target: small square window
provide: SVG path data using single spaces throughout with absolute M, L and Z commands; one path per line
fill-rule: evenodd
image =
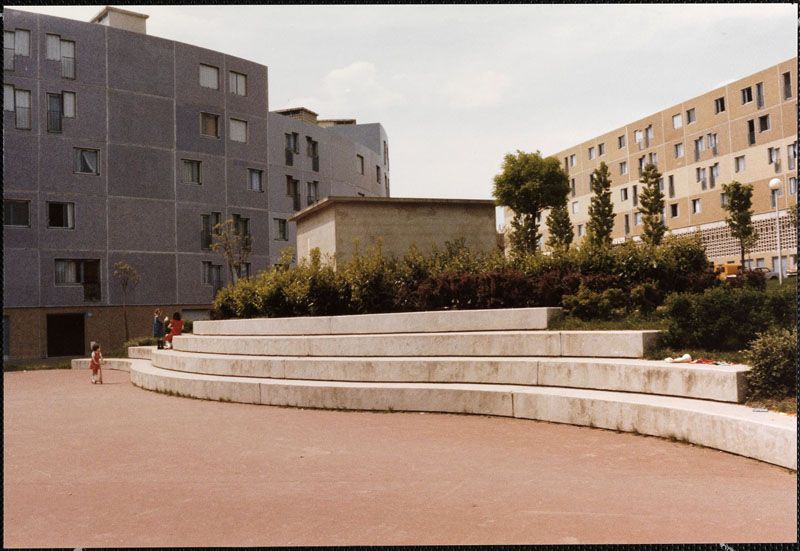
M 201 162 L 196 160 L 189 160 L 185 159 L 182 161 L 183 165 L 183 183 L 197 184 L 201 184 Z
M 748 87 L 741 90 L 742 105 L 753 101 L 752 87 Z
M 55 228 L 74 229 L 74 203 L 58 202 L 47 202 L 48 212 L 48 228 Z
M 30 201 L 24 200 L 20 200 L 4 199 L 4 225 L 9 226 L 26 227 L 30 227 Z
M 725 100 L 724 96 L 714 100 L 715 110 L 715 114 L 718 114 L 725 111 L 726 109 L 725 104 Z
M 229 71 L 229 82 L 230 92 L 235 95 L 246 96 L 247 94 L 247 76 L 244 74 L 232 71 Z
M 695 109 L 693 108 L 686 111 L 687 123 L 688 124 L 695 123 L 696 119 Z
M 231 118 L 229 122 L 229 137 L 231 141 L 235 141 L 245 143 L 247 142 L 247 122 L 242 120 Z
M 672 117 L 672 124 L 674 129 L 677 129 L 682 128 L 682 119 L 681 114 L 677 114 Z
M 75 165 L 74 170 L 76 173 L 91 174 L 99 174 L 99 151 L 91 149 L 81 149 L 75 148 Z
M 618 148 L 620 149 L 626 146 L 626 136 L 624 135 L 622 135 L 618 137 Z
M 209 113 L 201 112 L 201 135 L 219 138 L 219 127 L 218 123 L 219 119 L 218 115 Z
M 261 192 L 263 191 L 262 180 L 263 182 L 263 171 L 254 169 L 248 169 L 248 188 L 250 191 Z
M 770 130 L 770 116 L 768 115 L 763 115 L 758 118 L 759 124 L 759 132 L 764 132 Z
M 199 83 L 201 87 L 215 89 L 219 89 L 219 68 L 212 66 L 203 64 L 199 64 Z

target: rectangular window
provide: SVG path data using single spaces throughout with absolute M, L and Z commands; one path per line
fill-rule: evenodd
M 755 119 L 751 119 L 747 121 L 748 133 L 748 145 L 755 145 L 756 141 L 755 134 Z
M 791 76 L 790 71 L 782 74 L 783 82 L 783 91 L 784 99 L 790 99 L 792 96 Z
M 575 178 L 571 178 L 573 179 L 570 179 L 570 191 L 571 197 L 575 197 L 576 195 L 576 182 Z
M 249 278 L 251 275 L 251 263 L 247 262 L 243 262 L 245 263 L 240 264 L 238 268 L 238 278 Z
M 658 162 L 657 153 L 653 152 L 652 152 L 648 154 L 648 159 L 649 163 L 657 167 Z
M 664 181 L 662 176 L 661 178 L 659 178 L 657 182 L 659 191 L 663 193 L 664 189 Z
M 263 178 L 263 171 L 254 169 L 248 169 L 248 190 L 258 192 L 263 192 L 263 188 L 262 184 Z
M 359 173 L 363 175 L 364 173 L 364 157 L 360 155 L 356 155 L 357 159 L 357 169 Z
M 245 218 L 238 214 L 232 214 L 232 218 L 234 226 L 234 233 L 237 235 L 248 236 L 250 235 L 249 226 L 249 218 Z
M 745 170 L 746 167 L 745 162 L 745 155 L 741 156 L 735 157 L 734 162 L 734 171 L 737 173 Z
M 675 196 L 674 175 L 669 175 L 668 178 L 668 194 L 669 198 L 673 198 Z
M 577 201 L 575 201 L 571 203 L 571 207 L 573 215 L 578 213 L 579 202 Z
M 66 118 L 74 118 L 76 115 L 76 94 L 73 92 L 68 92 L 64 91 L 66 92 L 62 92 L 63 106 L 63 116 Z
M 640 177 L 643 173 L 645 165 L 646 157 L 647 156 L 643 156 L 638 159 L 638 172 Z
M 670 205 L 670 216 L 673 218 L 678 217 L 679 212 L 677 203 L 675 203 Z
M 298 185 L 299 181 L 287 175 L 287 183 L 286 194 L 293 198 L 293 209 L 296 211 L 301 209 L 300 201 L 300 196 L 299 189 Z
M 219 116 L 215 114 L 201 112 L 201 134 L 207 136 L 219 138 L 219 128 L 218 126 Z
M 701 212 L 701 208 L 700 199 L 694 199 L 691 201 L 692 211 L 693 214 L 697 214 Z
M 626 146 L 626 136 L 624 135 L 620 135 L 618 138 L 618 148 L 620 149 Z
M 46 34 L 46 59 L 59 61 L 61 58 L 61 46 L 60 44 L 61 40 L 59 35 Z
M 74 79 L 76 75 L 76 65 L 75 42 L 71 41 L 61 40 L 60 43 L 61 67 L 61 76 L 65 78 Z
M 719 163 L 714 163 L 710 168 L 710 178 L 709 185 L 712 190 L 715 186 L 716 182 L 719 178 L 720 174 L 720 167 Z
M 708 133 L 707 136 L 708 147 L 712 152 L 713 156 L 718 154 L 717 143 L 717 133 Z
M 672 116 L 672 124 L 674 129 L 677 129 L 682 128 L 682 117 L 680 113 Z
M 31 96 L 30 91 L 15 89 L 15 127 L 19 129 L 31 129 L 31 115 L 30 108 Z
M 633 207 L 638 205 L 638 186 L 633 184 L 632 189 L 632 203 Z
M 203 64 L 199 64 L 199 83 L 201 87 L 210 88 L 215 90 L 219 88 L 219 70 L 217 67 Z
M 693 108 L 686 111 L 687 123 L 688 124 L 695 123 L 696 119 L 695 109 Z
M 582 224 L 578 224 L 577 227 L 577 233 L 578 237 L 582 237 L 584 234 L 584 227 Z
M 645 130 L 645 134 L 648 141 L 650 141 L 654 140 L 654 131 L 652 125 L 648 125 Z
M 628 199 L 628 188 L 621 188 L 620 191 L 620 195 L 621 201 L 627 201 Z
M 715 114 L 718 114 L 725 111 L 725 100 L 724 96 L 714 100 L 715 108 Z
M 22 56 L 30 56 L 30 31 L 22 29 L 16 29 L 14 33 L 15 37 L 14 42 L 14 46 L 15 54 Z
M 47 94 L 47 132 L 61 132 L 62 130 L 63 107 L 62 96 L 59 94 Z
M 208 261 L 202 262 L 201 277 L 201 284 L 217 287 L 221 286 L 222 276 L 222 272 L 221 270 L 222 266 Z
M 630 219 L 628 214 L 624 214 L 624 234 L 627 235 L 630 233 Z
M 770 147 L 769 149 L 768 147 L 768 164 L 773 164 L 777 162 L 778 160 L 780 151 L 779 148 L 774 148 Z
M 720 193 L 720 206 L 724 208 L 725 207 L 727 206 L 727 194 L 723 193 Z
M 245 143 L 247 142 L 247 122 L 242 120 L 231 118 L 229 122 L 229 136 L 230 140 Z
M 706 169 L 702 167 L 698 167 L 696 170 L 696 181 L 701 184 L 701 189 L 705 190 L 707 185 L 706 178 Z
M 620 162 L 619 167 L 620 175 L 624 175 L 628 173 L 627 167 L 627 163 L 627 161 Z
M 770 116 L 768 115 L 764 115 L 759 117 L 758 122 L 759 120 L 759 132 L 769 131 L 770 127 Z
M 797 193 L 797 178 L 795 177 L 790 177 L 789 180 L 789 191 L 790 195 L 796 195 Z
M 183 166 L 183 183 L 198 184 L 198 185 L 202 183 L 201 178 L 201 161 L 184 159 L 182 160 Z
M 573 154 L 569 156 L 569 165 L 570 167 L 574 167 L 576 164 L 576 156 L 577 155 Z
M 594 159 L 595 157 L 595 148 L 593 147 L 589 147 L 588 150 L 588 156 L 590 160 Z
M 243 96 L 247 96 L 247 76 L 238 72 L 230 71 L 229 74 L 229 87 L 232 94 Z
M 635 213 L 634 214 L 634 223 L 637 227 L 638 226 L 642 224 L 642 216 L 641 212 L 637 212 Z
M 75 163 L 74 172 L 78 173 L 93 174 L 99 174 L 99 151 L 92 149 L 85 149 L 75 148 Z
M 741 90 L 741 104 L 745 104 L 753 101 L 752 87 L 748 87 Z
M 318 188 L 319 184 L 316 180 L 312 182 L 307 182 L 307 205 L 312 205 L 318 201 Z
M 14 104 L 14 90 L 13 86 L 8 84 L 4 84 L 3 87 L 4 111 L 15 111 Z
M 379 185 L 381 182 L 381 170 L 379 165 L 376 165 L 376 180 Z
M 773 189 L 775 190 L 770 190 L 770 207 L 775 208 L 778 202 L 778 198 L 780 195 L 780 189 Z
M 4 225 L 11 226 L 30 227 L 30 201 L 24 200 L 18 200 L 4 199 Z
M 284 241 L 288 240 L 287 227 L 287 223 L 286 219 L 274 218 L 275 226 L 275 239 Z
M 294 154 L 300 154 L 299 137 L 298 133 L 292 133 L 290 134 L 291 138 L 291 149 Z
M 797 151 L 797 142 L 795 142 L 787 147 L 787 152 L 788 170 L 794 170 L 796 165 Z
M 48 214 L 48 228 L 55 228 L 74 229 L 74 203 L 68 202 L 47 202 Z
M 213 234 L 217 225 L 221 223 L 221 212 L 211 212 L 209 216 L 205 214 L 201 215 L 201 249 L 207 250 L 211 248 L 213 238 Z
M 678 143 L 674 145 L 674 154 L 675 158 L 682 158 L 684 155 L 684 144 L 682 143 Z
M 756 98 L 757 108 L 759 109 L 763 108 L 765 103 L 764 96 L 764 89 L 763 82 L 756 83 Z
M 99 260 L 67 259 L 54 259 L 55 281 L 56 285 L 68 285 L 79 284 L 83 286 L 85 301 L 97 301 L 101 299 Z
M 598 154 L 599 156 L 603 156 L 605 153 L 605 147 L 604 143 L 602 143 L 598 145 Z

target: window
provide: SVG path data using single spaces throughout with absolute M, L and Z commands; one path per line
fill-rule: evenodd
M 46 59 L 59 61 L 61 58 L 61 54 L 60 35 L 46 34 Z
M 576 195 L 576 182 L 575 178 L 571 178 L 573 179 L 570 179 L 570 189 L 571 197 L 575 197 Z
M 286 219 L 274 218 L 275 226 L 275 239 L 284 241 L 288 240 L 287 229 L 287 223 Z
M 694 140 L 695 161 L 699 160 L 702 153 L 705 149 L 705 142 L 703 137 Z
M 198 184 L 198 185 L 202 183 L 201 178 L 201 161 L 184 159 L 182 160 L 183 168 L 183 183 Z
M 101 291 L 99 273 L 99 260 L 69 259 L 54 259 L 55 275 L 55 281 L 56 285 L 71 285 L 78 284 L 83 286 L 84 301 L 99 301 L 101 297 Z
M 310 137 L 307 137 L 307 155 L 312 158 L 318 156 L 318 142 L 314 140 Z
M 595 148 L 593 147 L 589 147 L 588 150 L 588 156 L 590 160 L 594 159 L 595 157 Z
M 238 271 L 238 278 L 249 278 L 251 275 L 251 263 L 247 262 L 239 264 Z
M 632 189 L 632 203 L 633 207 L 638 205 L 638 186 L 633 184 Z
M 679 213 L 678 205 L 679 204 L 675 203 L 670 205 L 670 216 L 673 218 L 678 217 Z
M 628 214 L 624 214 L 624 234 L 627 235 L 630 233 L 630 219 Z
M 75 42 L 71 41 L 61 40 L 60 43 L 61 69 L 61 76 L 65 78 L 74 79 L 76 70 L 75 51 Z
M 263 171 L 254 169 L 248 169 L 248 190 L 258 192 L 263 192 L 262 182 L 263 180 Z
M 682 158 L 684 155 L 684 144 L 682 143 L 678 143 L 674 145 L 674 154 L 675 158 Z
M 6 37 L 10 38 L 13 37 L 10 41 L 10 45 L 4 43 L 4 48 L 14 48 L 14 55 L 26 56 L 30 56 L 30 31 L 22 29 L 16 29 L 16 31 L 4 33 L 4 42 Z
M 648 126 L 645 130 L 645 134 L 648 141 L 652 141 L 654 138 L 654 133 L 652 125 L 648 125 Z
M 669 198 L 673 198 L 675 196 L 674 175 L 669 175 L 668 178 L 668 194 Z
M 710 175 L 709 188 L 713 189 L 717 180 L 719 179 L 720 173 L 720 167 L 719 163 L 714 163 L 710 168 Z
M 74 229 L 74 203 L 68 202 L 47 202 L 48 214 L 48 228 L 55 228 Z
M 243 96 L 247 96 L 247 75 L 231 71 L 229 73 L 229 87 L 232 94 Z
M 635 130 L 634 133 L 634 139 L 636 143 L 639 143 L 643 141 L 643 132 L 640 130 Z
M 725 111 L 726 110 L 725 105 L 725 100 L 724 96 L 714 100 L 715 111 L 715 115 Z
M 657 167 L 658 161 L 657 157 L 657 153 L 653 152 L 652 152 L 648 154 L 648 159 L 649 163 Z
M 245 143 L 247 142 L 247 122 L 242 120 L 236 119 L 231 118 L 229 126 L 229 136 L 230 140 Z
M 637 227 L 638 226 L 642 224 L 642 214 L 641 212 L 637 212 L 635 213 L 634 214 L 634 223 Z
M 693 108 L 686 111 L 687 123 L 688 124 L 695 123 L 696 119 L 695 109 Z
M 4 111 L 14 111 L 14 90 L 13 86 L 8 84 L 4 84 L 3 87 Z
M 769 131 L 770 127 L 770 116 L 768 115 L 763 115 L 758 118 L 759 124 L 759 132 Z
M 598 156 L 603 156 L 605 153 L 605 147 L 604 143 L 600 143 L 602 144 L 598 144 Z
M 712 152 L 715 156 L 717 153 L 717 134 L 715 133 L 708 133 L 707 136 L 708 147 Z
M 68 92 L 64 91 L 66 92 L 62 92 L 63 108 L 63 116 L 66 118 L 74 118 L 76 115 L 76 94 L 73 92 Z
M 286 135 L 289 138 L 288 143 L 292 152 L 296 154 L 300 154 L 299 141 L 299 134 L 294 132 Z
M 677 114 L 672 117 L 672 124 L 674 129 L 677 129 L 682 128 L 682 119 L 681 114 Z
M 664 182 L 663 177 L 659 177 L 657 182 L 659 191 L 663 193 L 664 189 Z
M 217 67 L 203 64 L 199 64 L 199 83 L 201 87 L 210 88 L 215 90 L 219 88 L 219 70 Z
M 741 156 L 735 157 L 734 162 L 734 171 L 737 173 L 745 170 L 746 166 L 745 161 L 745 156 L 743 155 Z
M 755 133 L 755 119 L 751 119 L 747 121 L 748 131 L 748 144 L 753 146 L 756 142 Z
M 627 201 L 628 199 L 628 188 L 622 188 L 621 187 L 620 192 L 621 201 Z
M 214 114 L 201 112 L 201 135 L 219 138 L 219 131 L 218 124 L 219 116 Z
M 388 170 L 388 149 L 387 142 L 383 140 L 383 161 L 384 165 L 386 165 Z
M 201 284 L 206 285 L 211 285 L 215 287 L 221 286 L 222 277 L 221 266 L 208 261 L 203 261 L 201 271 Z
M 574 167 L 576 164 L 576 156 L 577 155 L 573 154 L 569 156 L 569 165 L 570 167 Z
M 30 106 L 31 96 L 30 91 L 26 90 L 14 89 L 15 127 L 19 129 L 31 129 L 31 119 Z
M 376 180 L 379 185 L 381 182 L 381 169 L 379 165 L 376 165 Z
M 706 169 L 702 167 L 696 167 L 696 181 L 701 184 L 702 189 L 705 190 L 707 185 L 706 178 Z
M 693 199 L 691 202 L 692 214 L 697 214 L 701 212 L 701 210 L 700 199 Z
M 790 195 L 796 195 L 797 193 L 797 178 L 795 177 L 790 177 L 789 180 L 789 191 Z
M 778 198 L 781 194 L 779 189 L 771 189 L 770 192 L 770 207 L 775 208 L 778 202 Z
M 578 237 L 582 237 L 584 234 L 584 227 L 582 224 L 578 224 L 577 227 L 577 233 Z
M 201 248 L 206 250 L 211 249 L 213 232 L 216 226 L 221 223 L 221 212 L 212 212 L 209 214 L 205 214 L 201 215 Z
M 578 213 L 579 202 L 577 201 L 575 201 L 571 203 L 571 207 L 573 215 Z
M 796 165 L 797 151 L 797 142 L 794 143 L 787 146 L 787 150 L 788 170 L 794 170 Z
M 619 136 L 618 137 L 618 148 L 620 149 L 626 146 L 626 137 L 625 135 L 621 135 Z
M 286 194 L 293 198 L 293 210 L 300 210 L 301 207 L 300 202 L 300 198 L 299 189 L 298 185 L 299 181 L 287 175 L 287 183 Z
M 24 200 L 18 200 L 4 199 L 4 225 L 9 226 L 13 226 L 30 227 L 30 201 Z
M 318 188 L 319 184 L 316 180 L 312 182 L 307 182 L 307 205 L 312 205 L 318 201 Z
M 234 230 L 235 235 L 246 236 L 250 236 L 249 225 L 249 218 L 245 218 L 238 214 L 232 214 L 232 218 Z
M 99 165 L 98 163 L 99 151 L 91 149 L 83 149 L 75 148 L 75 163 L 74 172 L 78 173 L 93 174 L 99 174 Z
M 720 192 L 720 206 L 724 208 L 725 207 L 727 206 L 728 202 L 728 198 L 726 193 L 722 192 L 721 194 Z
M 47 132 L 62 132 L 63 105 L 62 98 L 60 94 L 47 94 Z
M 646 156 L 643 156 L 638 159 L 638 172 L 640 176 L 641 176 L 644 170 L 646 158 Z
M 774 164 L 778 161 L 780 152 L 780 148 L 775 148 L 772 147 L 768 148 L 768 164 Z
M 741 103 L 744 104 L 748 103 L 753 101 L 752 87 L 748 87 L 741 90 Z
M 764 89 L 763 82 L 756 83 L 756 98 L 757 108 L 760 109 L 764 107 Z
M 782 74 L 783 84 L 783 89 L 784 99 L 788 99 L 792 97 L 791 75 L 790 72 L 787 72 Z
M 619 167 L 620 175 L 624 175 L 628 173 L 627 167 L 627 163 L 628 162 L 624 161 L 619 163 Z
M 364 173 L 364 157 L 360 155 L 356 155 L 357 159 L 357 169 L 359 173 L 363 175 Z

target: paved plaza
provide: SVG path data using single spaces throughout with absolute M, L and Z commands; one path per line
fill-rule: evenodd
M 105 370 L 103 386 L 89 384 L 88 370 L 4 373 L 4 547 L 336 545 L 557 543 L 753 542 L 796 541 L 796 472 L 716 450 L 625 433 L 515 419 L 460 415 L 307 410 L 194 400 L 147 392 L 130 385 L 128 372 Z

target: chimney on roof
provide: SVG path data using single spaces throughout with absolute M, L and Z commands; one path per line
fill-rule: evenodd
M 304 107 L 299 107 L 295 108 L 292 108 L 274 111 L 275 113 L 308 123 L 316 125 L 317 123 L 317 118 L 318 114 Z
M 124 30 L 146 34 L 146 20 L 149 16 L 148 15 L 121 9 L 116 7 L 106 6 L 89 22 Z

